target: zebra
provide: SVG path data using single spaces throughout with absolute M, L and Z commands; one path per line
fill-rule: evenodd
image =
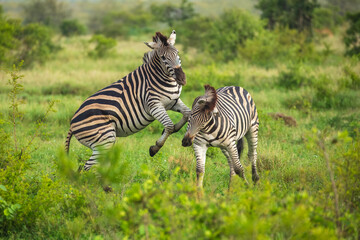
M 84 169 L 88 170 L 96 163 L 100 153 L 98 148 L 109 149 L 115 142 L 117 137 L 125 137 L 140 131 L 156 119 L 164 126 L 164 130 L 161 136 L 154 145 L 149 148 L 150 156 L 154 156 L 164 144 L 169 135 L 180 130 L 186 123 L 191 111 L 182 101 L 180 97 L 182 86 L 186 84 L 186 76 L 182 69 L 178 51 L 174 46 L 176 38 L 176 33 L 174 29 L 169 38 L 157 31 L 152 42 L 143 42 L 152 50 L 144 54 L 143 60 L 143 64 L 123 78 L 100 90 L 85 100 L 76 112 L 72 118 L 65 145 L 65 149 L 68 153 L 71 137 L 74 135 L 79 142 L 92 150 L 93 152 L 90 158 L 85 164 Z M 167 114 L 166 110 L 172 110 L 181 113 L 183 116 L 179 122 L 174 124 Z
M 258 129 L 259 123 L 258 116 L 255 104 L 249 93 L 244 89 L 240 87 L 229 86 L 220 88 L 216 90 L 211 85 L 205 85 L 205 95 L 196 98 L 193 103 L 190 117 L 189 117 L 187 130 L 182 141 L 182 146 L 186 147 L 192 145 L 196 156 L 197 187 L 202 189 L 205 169 L 206 154 L 208 147 L 219 147 L 227 159 L 230 169 L 230 176 L 229 187 L 230 189 L 231 177 L 236 174 L 245 180 L 245 183 L 248 184 L 244 173 L 244 169 L 240 162 L 240 155 L 243 149 L 243 138 L 245 135 L 249 147 L 248 156 L 252 164 L 252 179 L 255 184 L 259 179 L 256 166 L 257 155 Z

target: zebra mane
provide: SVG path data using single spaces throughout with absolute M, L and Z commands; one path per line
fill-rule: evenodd
M 150 62 L 154 55 L 154 51 L 151 51 L 144 53 L 143 60 L 143 64 L 146 64 Z
M 215 88 L 207 84 L 205 86 L 204 84 L 205 92 L 205 97 L 206 101 L 205 108 L 204 108 L 206 112 L 210 112 L 214 110 L 217 100 L 217 94 Z
M 169 45 L 167 41 L 167 37 L 162 34 L 163 33 L 158 32 L 157 31 L 155 36 L 153 36 L 153 42 L 157 42 L 161 41 L 161 42 L 164 46 L 168 46 Z

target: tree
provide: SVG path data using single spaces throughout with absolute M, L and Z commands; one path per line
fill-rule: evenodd
M 346 47 L 346 54 L 350 56 L 355 55 L 359 55 L 360 53 L 360 12 L 353 14 L 347 14 L 347 19 L 348 19 L 350 23 L 350 27 L 347 29 L 346 34 L 344 38 L 344 40 Z
M 226 61 L 234 59 L 238 56 L 238 49 L 245 44 L 246 40 L 254 38 L 259 32 L 263 31 L 264 23 L 257 17 L 241 9 L 232 9 L 224 12 L 219 17 L 209 18 L 211 17 L 198 16 L 189 19 L 185 21 L 177 28 L 177 32 L 180 32 L 182 37 L 180 39 L 185 49 L 192 47 L 211 54 L 215 58 Z
M 3 9 L 1 5 L 0 6 L 0 60 L 0 65 L 6 65 L 7 62 L 12 62 L 15 56 L 14 55 L 14 51 L 18 48 L 20 43 L 18 39 L 16 39 L 16 35 L 18 34 L 21 29 L 20 21 L 9 19 L 6 18 L 3 14 Z
M 314 15 L 314 9 L 318 7 L 319 5 L 316 0 L 260 0 L 256 6 L 256 7 L 262 11 L 261 18 L 268 20 L 268 29 L 274 29 L 276 25 L 283 27 L 288 27 L 291 29 L 296 29 L 301 32 L 306 30 L 311 33 L 312 31 L 312 22 Z
M 80 22 L 76 19 L 72 20 L 65 20 L 61 23 L 60 28 L 62 35 L 67 36 L 82 35 L 86 33 L 86 29 L 85 26 L 80 23 L 78 23 Z
M 360 11 L 360 0 L 327 0 L 327 1 L 330 6 L 334 6 L 338 8 L 339 12 L 342 16 L 345 16 L 347 12 L 353 13 L 359 11 Z
M 170 26 L 174 26 L 175 21 L 183 21 L 191 18 L 195 16 L 195 11 L 192 3 L 187 0 L 182 0 L 182 1 L 179 7 L 169 2 L 165 4 L 152 4 L 150 8 L 152 13 L 158 21 L 165 22 Z
M 93 19 L 91 20 L 92 24 L 91 25 L 96 29 L 92 29 L 98 34 L 103 34 L 108 37 L 115 37 L 119 36 L 128 37 L 132 35 L 136 35 L 142 33 L 153 32 L 153 18 L 152 14 L 141 5 L 138 5 L 128 10 L 123 9 L 107 12 L 101 15 L 95 15 Z M 93 21 L 97 23 L 95 25 Z
M 58 27 L 64 20 L 70 16 L 70 11 L 65 3 L 58 0 L 33 0 L 23 6 L 24 14 L 24 23 L 41 23 L 48 26 L 54 27 Z
M 38 23 L 34 23 L 22 26 L 20 20 L 8 19 L 3 15 L 2 8 L 0 4 L 0 65 L 3 67 L 9 67 L 20 60 L 24 60 L 27 66 L 31 66 L 35 62 L 43 63 L 50 58 L 51 54 L 57 51 L 60 48 L 54 44 L 52 40 L 52 31 L 47 27 Z

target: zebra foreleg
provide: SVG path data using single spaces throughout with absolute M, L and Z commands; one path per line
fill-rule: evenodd
M 173 106 L 171 110 L 182 113 L 183 117 L 182 118 L 179 122 L 175 124 L 173 133 L 176 132 L 177 132 L 185 125 L 188 120 L 189 117 L 191 113 L 191 110 L 180 100 L 182 99 L 178 99 L 177 103 Z
M 155 105 L 150 111 L 151 115 L 161 123 L 164 127 L 165 128 L 161 136 L 156 142 L 157 143 L 149 148 L 149 153 L 152 158 L 160 149 L 164 144 L 168 137 L 174 130 L 174 125 L 170 118 L 166 112 L 165 108 L 161 105 Z
M 231 158 L 235 173 L 239 176 L 244 179 L 245 182 L 248 186 L 248 182 L 245 176 L 244 169 L 240 161 L 238 152 L 235 141 L 233 143 L 228 146 L 227 149 L 226 149 L 230 156 L 230 158 Z
M 197 185 L 198 190 L 200 190 L 201 191 L 203 187 L 203 182 L 205 170 L 206 154 L 208 148 L 204 145 L 201 146 L 196 144 L 193 144 L 193 148 L 196 156 L 196 163 Z

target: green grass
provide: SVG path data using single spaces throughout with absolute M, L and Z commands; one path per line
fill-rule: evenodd
M 285 63 L 273 68 L 264 68 L 239 60 L 234 62 L 205 65 L 197 63 L 202 54 L 180 53 L 188 83 L 183 89 L 181 98 L 190 107 L 195 97 L 203 94 L 203 85 L 209 83 L 217 88 L 226 85 L 240 85 L 251 93 L 259 112 L 260 122 L 258 152 L 258 166 L 260 174 L 260 183 L 255 187 L 245 187 L 242 181 L 235 180 L 234 187 L 228 193 L 229 171 L 227 161 L 219 149 L 209 149 L 207 157 L 203 200 L 196 200 L 194 190 L 183 190 L 195 185 L 196 178 L 194 154 L 192 148 L 183 148 L 180 143 L 185 132 L 185 127 L 175 134 L 171 135 L 156 157 L 150 158 L 148 151 L 160 135 L 163 127 L 156 121 L 142 131 L 127 138 L 119 138 L 117 144 L 121 149 L 119 162 L 125 162 L 128 169 L 123 173 L 127 182 L 113 183 L 114 193 L 104 194 L 98 181 L 88 181 L 85 174 L 75 183 L 63 179 L 57 167 L 62 158 L 58 150 L 63 148 L 71 117 L 84 100 L 94 92 L 121 78 L 141 64 L 142 56 L 149 49 L 140 41 L 120 41 L 110 58 L 94 60 L 87 56 L 89 37 L 58 38 L 63 49 L 46 64 L 22 71 L 25 77 L 21 81 L 25 89 L 19 96 L 25 103 L 19 108 L 24 114 L 17 126 L 19 143 L 26 143 L 34 132 L 37 120 L 43 116 L 49 101 L 55 100 L 55 111 L 49 115 L 34 144 L 36 151 L 31 152 L 30 167 L 27 171 L 25 179 L 35 178 L 39 187 L 46 178 L 49 183 L 48 187 L 57 186 L 58 204 L 44 201 L 52 216 L 39 212 L 46 219 L 38 219 L 38 223 L 32 224 L 35 238 L 55 238 L 119 239 L 125 236 L 145 238 L 150 225 L 154 227 L 149 238 L 155 238 L 157 231 L 159 216 L 146 220 L 154 200 L 165 204 L 154 208 L 168 216 L 165 208 L 179 214 L 170 221 L 181 225 L 185 232 L 181 233 L 173 229 L 167 236 L 192 238 L 196 231 L 201 238 L 211 238 L 217 226 L 234 226 L 220 230 L 226 238 L 231 238 L 242 232 L 247 236 L 282 239 L 293 238 L 321 238 L 321 233 L 325 236 L 335 237 L 334 223 L 321 215 L 319 197 L 329 194 L 330 181 L 324 158 L 317 152 L 308 148 L 309 131 L 314 127 L 328 132 L 328 136 L 335 136 L 338 131 L 352 131 L 358 126 L 360 106 L 355 102 L 350 108 L 338 107 L 317 108 L 315 103 L 304 110 L 297 101 L 303 99 L 304 94 L 315 94 L 312 86 L 287 89 L 278 84 L 279 74 L 289 68 Z M 308 64 L 303 74 L 316 82 L 326 73 L 333 83 L 344 77 L 343 68 L 349 65 L 357 75 L 360 71 L 359 63 L 334 53 L 332 57 L 338 59 L 334 64 Z M 72 138 L 69 159 L 74 171 L 89 158 L 91 151 Z M 221 220 L 214 217 L 214 222 L 208 222 L 207 229 L 185 228 L 195 222 L 201 222 L 195 213 L 180 209 L 184 206 L 207 219 L 212 213 L 203 213 L 205 206 L 219 214 L 227 215 Z M 10 111 L 7 93 L 12 86 L 5 85 L 9 76 L 2 72 L 0 76 L 0 111 L 5 119 Z M 274 120 L 267 113 L 280 112 L 296 118 L 297 127 L 287 127 L 282 120 Z M 138 220 L 128 220 L 129 225 L 133 221 L 137 221 L 134 228 L 124 226 L 122 213 L 146 216 Z M 247 147 L 245 143 L 245 150 L 240 161 L 245 165 L 247 179 L 251 180 L 251 166 L 247 158 Z M 359 90 L 344 88 L 342 94 L 351 101 L 360 97 Z M 10 232 L 10 238 L 27 238 L 32 231 L 23 228 L 19 233 Z M 136 194 L 142 193 L 149 202 L 139 206 L 134 199 Z M 328 147 L 329 154 L 339 156 L 340 148 Z M 177 113 L 169 112 L 170 117 L 176 122 L 182 117 Z M 240 213 L 231 208 L 238 205 L 242 209 L 255 209 Z M 177 197 L 188 199 L 190 206 L 176 201 Z M 296 216 L 304 226 L 292 225 L 286 222 L 296 221 Z M 156 186 L 146 188 L 145 183 L 149 180 L 156 182 Z M 12 133 L 11 125 L 5 125 L 5 132 Z M 175 206 L 171 207 L 165 198 L 175 202 Z M 226 214 L 218 206 L 223 201 Z M 143 164 L 150 169 L 150 175 L 143 169 Z M 252 207 L 247 197 L 258 204 Z M 328 211 L 332 212 L 333 206 L 331 202 Z M 318 215 L 328 220 L 318 220 Z M 234 223 L 242 223 L 242 229 Z M 69 199 L 64 204 L 62 198 Z M 52 224 L 61 224 L 55 228 Z

